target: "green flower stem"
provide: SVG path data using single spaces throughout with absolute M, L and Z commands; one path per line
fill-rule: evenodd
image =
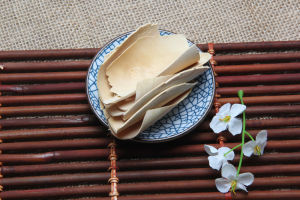
M 242 144 L 238 144 L 240 145 L 237 145 L 224 154 L 224 158 L 225 157 L 231 152 L 237 148 L 240 148 L 238 147 L 242 146 Z
M 240 157 L 239 163 L 236 176 L 237 178 L 239 175 L 242 164 L 243 156 L 243 151 L 245 139 L 245 133 L 246 123 L 246 119 L 245 110 L 243 113 L 243 119 L 242 134 L 241 152 Z M 244 105 L 243 98 L 244 93 L 243 90 L 239 90 L 238 92 L 238 96 L 240 99 L 242 105 Z
M 249 132 L 245 131 L 245 132 L 249 137 L 252 141 L 256 141 L 255 140 L 251 135 Z

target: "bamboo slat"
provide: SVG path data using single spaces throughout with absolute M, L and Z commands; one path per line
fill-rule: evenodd
M 88 98 L 87 97 L 85 93 L 73 93 L 71 94 L 54 94 L 36 95 L 16 96 L 0 96 L 0 103 L 7 105 L 19 105 L 33 103 L 54 103 L 69 102 L 84 101 Z
M 60 83 L 46 84 L 42 84 L 22 85 L 0 85 L 0 91 L 5 92 L 13 92 L 23 94 L 40 93 L 61 92 L 80 91 L 84 90 L 86 85 L 84 82 L 75 82 L 71 83 Z
M 33 165 L 29 165 L 9 166 L 2 166 L 1 171 L 2 174 L 4 175 L 21 174 L 19 175 L 29 174 L 33 174 L 47 172 L 69 172 L 80 171 L 84 171 L 93 170 L 91 171 L 98 170 L 107 170 L 109 167 L 109 163 L 106 161 L 91 161 L 87 162 L 81 162 L 61 163 L 49 164 Z
M 263 105 L 255 106 L 249 105 L 251 106 L 247 106 L 246 112 L 247 116 L 250 115 L 257 115 L 257 116 L 274 114 L 273 116 L 276 114 L 296 114 L 300 112 L 300 106 L 298 105 L 281 105 L 267 106 Z M 211 116 L 215 115 L 215 111 L 213 110 L 211 110 L 210 114 Z M 222 100 L 223 102 L 228 103 L 226 102 Z
M 109 172 L 102 172 L 100 173 L 87 173 L 67 174 L 62 175 L 42 176 L 25 177 L 11 178 L 6 178 L 0 179 L 0 184 L 3 186 L 15 186 L 26 185 L 30 186 L 31 185 L 52 184 L 71 183 L 90 182 L 106 183 L 106 182 L 110 177 L 110 176 Z
M 16 73 L 31 71 L 55 71 L 64 70 L 62 71 L 69 70 L 85 70 L 89 67 L 90 63 L 90 60 L 81 60 L 77 61 L 61 61 L 41 62 L 12 62 L 2 63 L 3 68 L 3 72 L 18 72 Z M 0 54 L 1 56 L 1 51 Z
M 252 104 L 263 104 L 286 103 L 295 103 L 300 102 L 300 95 L 281 95 L 279 96 L 264 96 L 250 97 L 246 97 L 244 98 L 244 102 L 249 105 Z M 233 97 L 231 98 L 221 98 L 218 100 L 221 104 L 230 103 L 238 103 L 240 102 L 238 98 L 237 97 Z
M 215 68 L 215 72 L 220 75 L 221 74 L 231 74 L 250 73 L 254 73 L 269 72 L 288 71 L 299 71 L 300 69 L 300 63 L 298 62 L 294 63 L 284 63 L 266 64 L 238 65 L 216 66 Z
M 263 119 L 257 119 L 247 120 L 246 123 L 247 128 L 261 128 L 261 129 L 274 127 L 291 126 L 296 126 L 300 124 L 300 118 L 298 117 L 284 117 L 286 118 L 281 118 Z M 210 130 L 208 121 L 204 121 L 202 124 L 195 128 L 197 129 L 195 130 L 202 131 Z
M 292 85 L 273 85 L 267 86 L 269 85 L 263 86 L 259 86 L 231 87 L 221 87 L 216 89 L 216 92 L 221 95 L 236 95 L 239 90 L 243 90 L 245 94 L 250 95 L 254 95 L 254 94 L 258 95 L 263 94 L 270 94 L 287 93 L 291 93 L 295 92 L 296 93 L 300 92 L 300 84 L 294 84 Z
M 232 43 L 220 43 L 214 44 L 214 47 L 215 51 L 219 52 L 228 51 L 246 51 L 253 50 L 257 51 L 276 50 L 281 50 L 288 49 L 286 50 L 295 49 L 300 49 L 300 42 L 298 41 L 267 41 L 263 42 L 252 42 Z M 203 51 L 207 51 L 208 49 L 208 45 L 206 44 L 198 44 L 198 47 Z
M 106 184 L 107 185 L 93 185 L 87 186 L 67 187 L 56 187 L 41 189 L 20 190 L 14 190 L 2 192 L 0 195 L 0 198 L 5 199 L 14 199 L 27 198 L 31 198 L 40 199 L 46 197 L 50 198 L 53 197 L 61 197 L 68 196 L 81 195 L 98 194 L 103 195 L 107 194 L 110 190 L 110 186 Z
M 10 130 L 5 130 L 1 131 L 1 139 L 4 140 L 27 139 L 53 138 L 70 137 L 94 137 L 92 136 L 101 137 L 106 132 L 103 127 L 97 126 L 86 126 L 82 127 L 74 127 L 52 128 L 36 129 Z
M 217 75 L 216 80 L 220 85 L 227 84 L 255 84 L 257 85 L 265 83 L 292 83 L 299 82 L 300 80 L 300 73 L 294 73 L 292 74 L 282 74 L 262 75 L 251 75 L 231 76 L 218 76 Z
M 266 114 L 264 115 L 275 114 L 295 114 L 300 113 L 300 105 L 291 105 L 293 106 L 287 105 L 276 106 L 278 105 L 274 106 L 251 106 L 247 108 L 247 112 L 245 112 L 249 115 L 259 115 Z
M 80 148 L 84 148 L 101 147 L 105 147 L 109 144 L 110 140 L 110 138 L 96 138 L 92 139 L 82 139 L 62 140 L 41 141 L 27 142 L 20 142 L 6 143 L 2 143 L 1 142 L 0 147 L 3 151 L 12 150 L 16 151 L 19 150 L 33 150 L 37 149 L 41 150 L 48 149 L 59 149 Z
M 0 108 L 0 115 L 8 116 L 19 115 L 32 115 L 51 114 L 64 114 L 81 113 L 81 114 L 90 112 L 90 106 L 87 104 L 70 104 L 66 105 L 52 105 L 32 106 L 24 106 L 8 107 L 4 107 Z
M 86 71 L 73 71 L 71 72 L 54 72 L 34 73 L 7 73 L 5 74 L 1 73 L 0 76 L 0 80 L 5 83 L 10 83 L 14 82 L 18 83 L 23 82 L 30 82 L 37 81 L 35 82 L 58 81 L 74 81 L 79 80 L 83 81 L 86 77 L 87 73 Z
M 31 126 L 63 126 L 72 125 L 76 126 L 80 125 L 95 124 L 96 121 L 97 123 L 97 119 L 92 115 L 78 115 L 76 116 L 70 116 L 60 117 L 62 116 L 57 117 L 57 116 L 49 118 L 38 118 L 34 119 L 34 118 L 13 119 L 0 119 L 0 126 L 5 127 L 18 127 L 22 126 L 26 127 Z
M 106 158 L 109 154 L 109 150 L 105 148 L 106 149 L 98 149 L 78 150 L 74 150 L 56 151 L 43 153 L 33 154 L 1 154 L 0 157 L 1 161 L 7 163 L 46 163 L 56 161 L 78 160 L 87 159 L 94 158 L 92 159 L 97 159 Z
M 298 128 L 281 128 L 271 129 L 269 128 L 267 129 L 268 133 L 268 138 L 272 140 L 289 139 L 294 139 L 300 137 L 300 128 L 296 127 Z M 214 142 L 217 140 L 217 136 L 212 133 L 213 132 L 202 132 L 196 131 L 183 138 L 185 142 L 194 143 L 207 143 Z M 227 131 L 225 132 L 224 132 L 226 137 L 226 141 L 238 141 L 242 140 L 240 135 L 234 137 Z M 251 136 L 256 136 L 261 129 L 257 129 L 255 130 L 249 130 L 247 131 L 253 135 Z
M 98 49 L 87 48 L 85 49 L 63 49 L 43 50 L 25 50 L 9 51 L 0 51 L 0 59 L 1 61 L 14 60 L 31 60 L 38 59 L 36 60 L 43 59 L 60 59 L 81 58 L 91 58 L 96 55 L 96 53 L 100 50 Z
M 233 55 L 228 55 L 214 56 L 214 60 L 216 61 L 218 65 L 229 64 L 233 64 L 233 63 L 237 64 L 244 63 L 253 63 L 258 62 L 262 63 L 269 62 L 275 63 L 273 62 L 281 62 L 292 61 L 290 62 L 298 61 L 300 58 L 300 53 L 298 52 L 294 53 L 283 53 L 257 54 L 253 54 Z

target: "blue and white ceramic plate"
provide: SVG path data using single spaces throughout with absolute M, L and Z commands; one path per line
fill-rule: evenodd
M 171 140 L 179 137 L 189 132 L 204 120 L 212 105 L 215 89 L 215 82 L 212 69 L 211 68 L 203 74 L 196 78 L 197 84 L 187 98 L 185 99 L 160 120 L 137 136 L 134 140 L 141 142 L 161 142 Z M 97 77 L 98 71 L 104 60 L 104 56 L 118 46 L 128 37 L 131 32 L 120 35 L 120 36 L 111 41 L 100 50 L 93 60 L 88 71 L 87 78 L 87 94 L 89 102 L 93 111 L 102 123 L 107 127 L 107 121 L 100 107 L 99 100 L 99 96 L 97 86 Z M 175 34 L 168 31 L 160 30 L 161 36 L 166 35 Z M 193 44 L 190 40 L 188 44 L 192 45 Z M 210 67 L 209 63 L 205 64 Z

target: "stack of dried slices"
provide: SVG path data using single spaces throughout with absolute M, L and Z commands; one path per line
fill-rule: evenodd
M 178 34 L 162 36 L 160 34 L 157 25 L 148 24 L 141 27 L 130 35 L 123 43 L 106 56 L 104 61 L 98 72 L 98 87 L 101 105 L 109 125 L 111 131 L 117 138 L 124 139 L 131 139 L 153 124 L 189 95 L 193 86 L 198 83 L 191 81 L 209 68 L 202 65 L 210 59 L 210 54 L 206 53 L 201 53 L 195 45 L 191 45 L 183 35 Z

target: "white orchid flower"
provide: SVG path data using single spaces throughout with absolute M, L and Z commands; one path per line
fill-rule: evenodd
M 231 190 L 234 194 L 236 189 L 237 191 L 238 189 L 243 190 L 247 192 L 246 186 L 248 186 L 252 184 L 254 180 L 254 175 L 251 173 L 244 173 L 237 176 L 237 172 L 234 166 L 230 164 L 226 164 L 222 169 L 221 173 L 223 178 L 217 178 L 215 181 L 216 186 L 218 190 L 222 193 L 226 193 L 231 189 Z
M 242 120 L 237 118 L 236 117 L 243 112 L 246 108 L 246 106 L 241 104 L 234 104 L 231 106 L 230 102 L 222 106 L 217 114 L 213 118 L 210 124 L 210 128 L 216 133 L 219 133 L 227 129 L 234 135 L 240 134 L 242 130 Z
M 243 152 L 245 156 L 249 157 L 253 154 L 255 155 L 259 155 L 259 156 L 263 154 L 265 146 L 266 146 L 267 142 L 267 132 L 266 130 L 262 130 L 257 134 L 256 139 L 257 140 L 253 141 L 252 140 L 246 143 L 244 146 Z
M 206 151 L 209 155 L 208 159 L 209 161 L 209 166 L 214 169 L 219 170 L 220 170 L 221 167 L 228 163 L 227 160 L 233 160 L 234 158 L 234 153 L 233 151 L 229 152 L 231 150 L 230 148 L 226 147 L 222 147 L 218 149 L 215 148 L 215 147 L 208 145 L 204 145 L 205 152 Z M 226 156 L 223 154 L 227 153 L 228 151 L 229 153 Z

